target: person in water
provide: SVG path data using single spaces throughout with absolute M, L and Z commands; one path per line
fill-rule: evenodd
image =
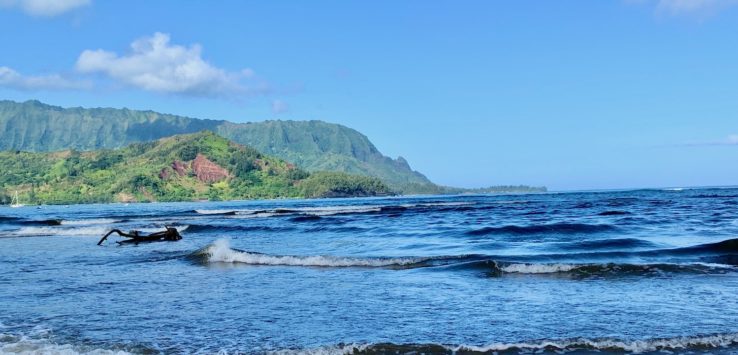
M 134 230 L 127 233 L 123 232 L 118 229 L 113 229 L 103 236 L 97 245 L 101 245 L 111 234 L 115 233 L 122 237 L 130 239 L 127 240 L 116 242 L 120 244 L 127 243 L 133 243 L 137 244 L 141 242 L 170 241 L 177 241 L 182 239 L 182 237 L 176 228 L 170 227 L 166 227 L 166 230 L 161 232 L 156 232 L 149 235 L 141 235 L 140 231 Z

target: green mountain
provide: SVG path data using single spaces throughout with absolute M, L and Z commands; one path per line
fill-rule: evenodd
M 45 153 L 10 151 L 0 152 L 0 166 L 4 167 L 0 179 L 0 203 L 9 203 L 11 193 L 19 190 L 21 202 L 38 204 L 107 202 L 217 200 L 266 198 L 295 198 L 371 196 L 392 194 L 390 189 L 377 178 L 334 172 L 309 173 L 281 159 L 263 154 L 252 148 L 235 143 L 208 131 L 198 133 L 172 136 L 149 142 L 133 143 L 124 148 L 81 152 L 74 150 Z
M 342 172 L 380 178 L 395 190 L 405 193 L 438 193 L 442 190 L 420 173 L 412 170 L 403 158 L 392 159 L 381 154 L 365 135 L 344 126 L 318 121 L 271 121 L 248 123 L 232 123 L 227 121 L 198 119 L 146 111 L 105 108 L 63 108 L 44 104 L 37 101 L 28 101 L 21 103 L 10 101 L 0 101 L 0 150 L 13 150 L 43 152 L 71 149 L 85 151 L 89 150 L 119 148 L 135 142 L 144 142 L 174 135 L 210 130 L 237 143 L 250 146 L 260 151 L 289 161 L 308 171 L 327 171 Z

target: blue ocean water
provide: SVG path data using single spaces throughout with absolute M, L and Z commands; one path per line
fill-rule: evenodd
M 517 195 L 300 200 L 22 207 L 0 209 L 0 352 L 31 353 L 499 353 L 738 353 L 738 189 L 676 189 L 606 192 Z M 184 235 L 181 241 L 118 246 L 122 238 L 112 237 L 100 247 L 95 244 L 109 228 L 153 232 L 174 225 Z

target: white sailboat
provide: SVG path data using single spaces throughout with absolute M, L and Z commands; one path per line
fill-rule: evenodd
M 10 207 L 13 208 L 17 208 L 25 206 L 19 202 L 18 193 L 16 190 L 15 193 L 11 201 Z

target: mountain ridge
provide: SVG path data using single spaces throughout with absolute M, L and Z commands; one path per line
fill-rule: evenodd
M 438 187 L 422 174 L 413 170 L 404 158 L 393 159 L 382 154 L 366 136 L 351 128 L 338 124 L 315 120 L 306 121 L 278 120 L 238 123 L 224 120 L 202 119 L 156 112 L 149 110 L 134 110 L 126 108 L 103 108 L 63 107 L 46 104 L 36 100 L 29 100 L 21 103 L 3 99 L 0 103 L 0 150 L 17 150 L 38 152 L 68 149 L 86 150 L 119 148 L 135 142 L 150 141 L 177 134 L 186 134 L 209 130 L 238 143 L 248 145 L 262 152 L 290 161 L 309 171 L 333 171 L 377 177 L 389 184 L 393 189 L 405 193 L 438 193 Z

